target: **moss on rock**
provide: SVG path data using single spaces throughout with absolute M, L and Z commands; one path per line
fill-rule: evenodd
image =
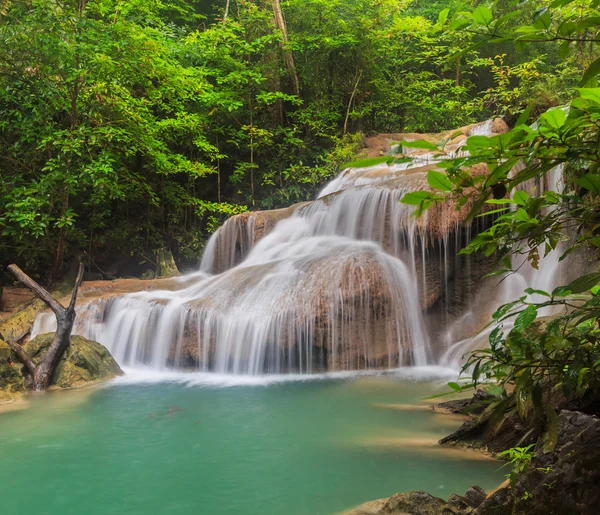
M 63 388 L 75 388 L 110 379 L 123 374 L 119 366 L 105 347 L 97 342 L 91 341 L 79 336 L 72 336 L 70 345 L 66 350 L 60 362 L 52 379 L 51 385 Z M 37 336 L 24 346 L 25 351 L 31 356 L 34 362 L 39 362 L 45 351 L 52 342 L 54 333 Z
M 4 341 L 0 340 L 0 402 L 7 399 L 11 398 L 14 393 L 24 390 L 23 373 L 22 369 L 23 367 L 20 363 L 15 361 L 16 359 L 9 346 Z

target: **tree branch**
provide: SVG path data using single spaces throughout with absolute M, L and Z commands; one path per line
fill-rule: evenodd
M 7 337 L 6 342 L 14 353 L 18 356 L 19 360 L 25 365 L 33 378 L 36 368 L 35 364 L 31 358 L 23 348 L 22 346 L 8 338 Z
M 75 309 L 75 305 L 78 293 L 78 291 L 82 281 L 84 273 L 84 265 L 80 262 L 78 274 L 76 279 L 71 298 L 70 303 L 67 309 L 67 312 L 71 312 Z
M 34 281 L 15 264 L 8 265 L 8 270 L 23 284 L 32 291 L 51 308 L 57 317 L 65 315 L 66 310 L 64 306 L 59 302 L 46 290 Z

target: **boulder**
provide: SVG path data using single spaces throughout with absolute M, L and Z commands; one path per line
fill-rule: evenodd
M 79 336 L 72 336 L 70 345 L 65 352 L 57 368 L 51 384 L 60 388 L 76 388 L 107 380 L 123 374 L 122 370 L 105 347 L 98 343 Z M 36 336 L 24 346 L 25 351 L 29 354 L 36 363 L 40 360 L 48 346 L 52 343 L 53 333 Z

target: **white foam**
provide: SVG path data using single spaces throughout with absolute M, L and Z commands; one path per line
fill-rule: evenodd
M 127 385 L 148 384 L 175 383 L 189 387 L 201 386 L 212 387 L 265 387 L 276 384 L 357 379 L 364 377 L 382 377 L 393 380 L 410 381 L 441 381 L 457 377 L 456 369 L 432 366 L 424 367 L 404 367 L 396 369 L 381 371 L 351 371 L 308 374 L 294 374 L 252 375 L 227 374 L 207 372 L 185 372 L 177 370 L 166 370 L 158 371 L 154 369 L 142 367 L 124 368 L 125 375 L 107 383 L 106 387 Z

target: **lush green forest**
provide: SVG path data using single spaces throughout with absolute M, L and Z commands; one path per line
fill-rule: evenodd
M 188 2 L 181 0 L 4 0 L 0 22 L 0 177 L 0 266 L 16 261 L 47 283 L 58 279 L 75 257 L 83 257 L 89 272 L 109 271 L 115 262 L 128 263 L 131 272 L 153 267 L 160 249 L 171 250 L 180 269 L 195 268 L 208 235 L 228 216 L 250 209 L 275 208 L 312 198 L 319 187 L 359 150 L 363 136 L 376 132 L 439 131 L 501 115 L 512 121 L 529 105 L 535 114 L 568 99 L 582 72 L 597 55 L 594 43 L 582 39 L 566 48 L 553 40 L 523 47 L 505 38 L 490 38 L 452 18 L 458 13 L 472 11 L 477 2 L 410 0 L 229 0 Z M 543 4 L 527 2 L 519 6 L 505 0 L 494 5 L 494 14 L 509 31 L 529 22 Z M 573 2 L 561 10 L 579 10 L 588 2 Z

